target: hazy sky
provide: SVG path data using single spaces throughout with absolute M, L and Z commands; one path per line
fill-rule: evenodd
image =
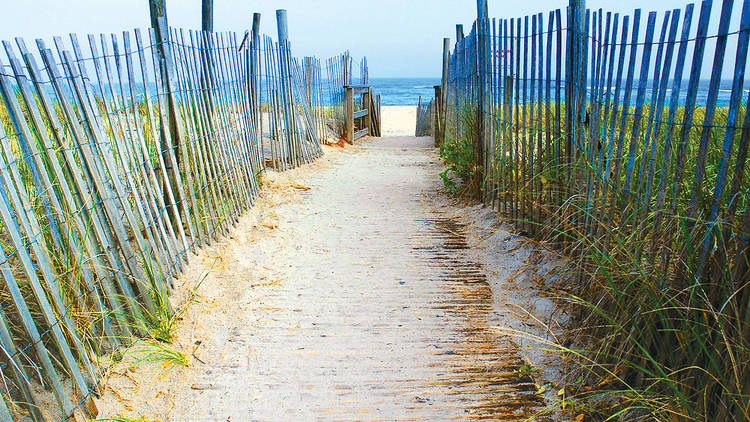
M 288 9 L 289 32 L 295 56 L 315 55 L 324 59 L 348 48 L 356 59 L 367 55 L 371 76 L 440 76 L 442 37 L 449 37 L 454 41 L 455 23 L 463 23 L 467 34 L 476 15 L 476 2 L 471 0 L 246 0 L 215 0 L 214 29 L 243 32 L 250 27 L 253 12 L 261 12 L 262 31 L 276 38 L 275 9 Z M 0 27 L 0 39 L 7 40 L 19 35 L 30 40 L 75 32 L 82 34 L 120 31 L 148 25 L 148 0 L 30 0 L 22 1 L 0 0 L 4 23 Z M 545 12 L 568 5 L 566 0 L 489 0 L 490 17 L 517 17 L 536 12 Z M 601 7 L 609 11 L 630 13 L 636 7 L 661 11 L 684 6 L 687 0 L 589 0 L 586 6 L 592 9 Z M 170 25 L 186 28 L 200 28 L 201 0 L 166 0 Z M 721 2 L 715 2 L 712 16 L 718 16 Z M 734 15 L 738 14 L 742 2 L 736 1 Z

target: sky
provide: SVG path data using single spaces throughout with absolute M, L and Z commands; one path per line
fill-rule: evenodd
M 286 9 L 293 52 L 297 56 L 313 55 L 324 59 L 347 49 L 355 59 L 367 56 L 371 77 L 438 77 L 441 71 L 442 39 L 448 37 L 455 42 L 455 24 L 463 23 L 467 34 L 476 16 L 476 2 L 471 0 L 214 0 L 214 30 L 243 32 L 250 28 L 253 12 L 261 12 L 261 31 L 277 39 L 275 9 Z M 0 27 L 0 39 L 9 40 L 17 36 L 25 37 L 28 45 L 35 38 L 51 39 L 54 35 L 120 32 L 124 30 L 148 26 L 148 0 L 29 0 L 22 2 L 11 0 L 0 0 L 4 23 Z M 489 0 L 489 17 L 516 17 L 538 12 L 546 12 L 568 5 L 566 0 Z M 669 9 L 685 7 L 686 0 L 590 0 L 585 3 L 591 9 L 603 8 L 607 11 L 630 13 L 637 7 L 661 12 Z M 201 0 L 166 0 L 169 25 L 183 28 L 201 28 Z M 733 26 L 737 28 L 742 1 L 736 1 Z M 720 2 L 715 2 L 712 18 L 712 27 L 717 25 Z

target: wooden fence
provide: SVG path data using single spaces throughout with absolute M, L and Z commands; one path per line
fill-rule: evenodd
M 435 134 L 434 129 L 434 124 L 436 117 L 436 109 L 435 105 L 436 101 L 434 98 L 425 104 L 420 96 L 418 103 L 416 114 L 416 121 L 415 136 L 419 137 L 424 136 L 432 136 Z
M 97 415 L 90 396 L 97 391 L 103 371 L 96 359 L 141 335 L 169 341 L 169 330 L 162 326 L 174 314 L 167 299 L 174 280 L 197 250 L 222 236 L 254 202 L 259 189 L 259 174 L 264 168 L 287 169 L 309 162 L 322 154 L 321 144 L 333 134 L 324 102 L 320 61 L 309 56 L 300 61 L 292 57 L 290 43 L 285 37 L 278 43 L 254 30 L 242 38 L 233 33 L 210 33 L 167 28 L 163 20 L 158 31 L 133 31 L 98 36 L 55 38 L 52 47 L 37 39 L 35 49 L 29 49 L 23 39 L 3 43 L 8 60 L 0 59 L 0 242 L 0 345 L 0 421 L 26 417 L 36 421 L 65 419 L 72 415 Z
M 366 58 L 362 58 L 359 63 L 359 78 L 353 75 L 353 66 L 354 60 L 349 51 L 347 51 L 339 55 L 332 57 L 327 60 L 327 79 L 329 87 L 329 105 L 331 108 L 331 127 L 337 139 L 347 139 L 346 91 L 345 87 L 353 85 L 354 81 L 358 81 L 359 85 L 369 85 L 369 72 Z
M 345 94 L 345 140 L 351 144 L 356 140 L 366 136 L 380 137 L 380 96 L 375 94 L 373 88 L 369 85 L 344 86 Z
M 570 7 L 513 19 L 488 19 L 486 0 L 478 0 L 478 17 L 467 37 L 457 30 L 458 39 L 448 56 L 443 81 L 446 105 L 440 119 L 445 126 L 445 143 L 470 138 L 476 152 L 482 200 L 513 220 L 524 233 L 558 244 L 585 266 L 592 256 L 606 257 L 603 262 L 588 262 L 596 278 L 617 263 L 627 263 L 633 280 L 659 279 L 664 292 L 674 292 L 673 300 L 684 297 L 686 315 L 697 306 L 712 316 L 697 312 L 688 317 L 712 327 L 692 334 L 693 339 L 677 338 L 670 321 L 644 319 L 663 328 L 660 334 L 641 344 L 663 368 L 677 370 L 684 356 L 664 345 L 704 344 L 706 350 L 696 352 L 710 376 L 688 368 L 679 375 L 685 384 L 705 389 L 706 414 L 725 405 L 740 415 L 747 411 L 750 371 L 747 361 L 750 333 L 750 271 L 750 205 L 747 173 L 750 118 L 746 118 L 745 73 L 750 33 L 750 1 L 723 0 L 715 7 L 711 0 L 662 13 L 636 11 L 630 15 L 586 9 L 581 0 L 570 1 Z M 424 105 L 419 112 L 418 130 L 430 125 Z M 732 380 L 718 388 L 716 379 Z M 619 291 L 636 288 L 623 284 Z

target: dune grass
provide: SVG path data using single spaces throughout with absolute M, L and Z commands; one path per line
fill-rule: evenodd
M 552 104 L 548 131 L 546 104 L 526 105 L 536 118 L 517 116 L 511 125 L 496 116 L 485 116 L 485 124 L 493 126 L 492 153 L 484 162 L 474 158 L 476 110 L 465 100 L 449 108 L 445 143 L 440 150 L 449 172 L 470 187 L 476 166 L 489 164 L 482 185 L 482 198 L 503 212 L 523 230 L 562 249 L 573 261 L 566 295 L 561 298 L 576 315 L 561 343 L 552 345 L 572 363 L 570 392 L 563 403 L 598 420 L 693 420 L 734 421 L 750 420 L 750 304 L 748 198 L 750 183 L 740 171 L 748 160 L 738 152 L 746 108 L 742 106 L 732 136 L 733 148 L 727 157 L 721 147 L 727 132 L 728 108 L 718 108 L 711 126 L 703 128 L 705 108 L 697 107 L 689 121 L 684 121 L 685 107 L 677 108 L 672 119 L 665 110 L 651 121 L 663 120 L 660 126 L 649 122 L 650 105 L 644 106 L 637 126 L 633 107 L 622 124 L 620 117 L 579 122 L 578 143 L 566 148 L 565 115 L 557 116 Z M 715 185 L 722 169 L 728 170 L 726 185 L 718 201 L 718 218 L 710 219 Z M 445 182 L 450 192 L 464 193 L 472 190 L 452 185 L 454 178 Z M 699 167 L 701 139 L 706 141 L 705 166 Z M 557 134 L 554 129 L 558 120 L 563 131 Z

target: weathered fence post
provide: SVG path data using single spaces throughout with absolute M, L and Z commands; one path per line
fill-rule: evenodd
M 201 28 L 203 32 L 213 32 L 213 0 L 202 0 L 201 21 L 202 24 Z M 214 67 L 212 63 L 213 60 L 212 55 L 209 51 L 202 51 L 201 55 L 207 66 L 209 77 L 212 83 L 214 78 L 213 71 Z M 213 45 L 213 37 L 207 37 L 210 49 Z
M 454 47 L 454 71 L 457 75 L 461 73 L 458 66 L 462 59 L 462 55 L 460 53 L 459 44 L 465 38 L 463 24 L 456 24 L 456 43 Z M 459 105 L 459 94 L 460 90 L 459 85 L 459 80 L 457 79 L 453 85 L 452 93 L 454 97 L 453 101 L 455 102 L 453 107 L 455 116 L 457 117 L 457 112 Z M 455 129 L 458 134 L 458 123 Z
M 347 85 L 344 86 L 345 94 L 345 111 L 346 133 L 346 141 L 352 145 L 354 138 L 354 120 L 353 116 L 354 112 L 353 105 L 353 88 Z
M 305 76 L 306 92 L 307 100 L 312 106 L 312 91 L 313 79 L 312 75 L 313 65 L 313 57 L 304 57 L 305 72 Z
M 371 87 L 368 86 L 366 90 L 363 94 L 363 104 L 364 108 L 368 109 L 368 113 L 364 117 L 364 123 L 363 127 L 368 129 L 370 136 L 374 136 L 374 134 L 371 126 L 373 109 L 372 104 L 372 94 Z
M 349 56 L 349 52 L 347 51 L 343 56 L 342 54 L 343 76 L 343 82 L 344 86 L 346 86 L 350 85 L 350 81 Z
M 483 185 L 486 170 L 482 164 L 485 156 L 487 139 L 485 127 L 485 113 L 488 103 L 488 93 L 487 86 L 489 67 L 489 55 L 488 18 L 488 7 L 487 0 L 477 0 L 477 49 L 476 47 L 477 61 L 478 102 L 477 113 L 477 134 L 475 146 L 476 162 L 478 166 L 478 173 L 477 178 Z M 480 196 L 482 193 L 481 184 L 479 190 Z
M 445 114 L 446 110 L 447 88 L 449 75 L 449 67 L 448 69 L 450 46 L 450 38 L 443 38 L 443 44 L 442 71 L 442 79 L 440 89 L 440 97 L 436 96 L 437 104 L 437 110 L 439 125 L 439 127 L 443 129 L 436 133 L 435 140 L 438 146 L 443 143 L 444 139 L 446 118 Z
M 277 25 L 277 31 L 279 43 L 286 43 L 288 40 L 288 28 L 287 13 L 286 9 L 276 9 Z
M 156 47 L 159 59 L 159 67 L 160 77 L 162 81 L 167 80 L 167 73 L 165 60 L 166 54 L 165 50 L 168 46 L 160 41 L 165 38 L 166 34 L 161 34 L 159 23 L 159 19 L 163 18 L 165 23 L 165 28 L 168 28 L 168 23 L 166 13 L 166 0 L 149 0 L 150 21 L 157 43 Z M 170 131 L 173 125 L 170 122 Z
M 577 174 L 570 165 L 576 160 L 576 145 L 579 145 L 577 137 L 580 132 L 577 126 L 582 112 L 578 107 L 579 95 L 585 95 L 586 81 L 581 79 L 581 67 L 586 65 L 585 59 L 581 63 L 582 43 L 587 42 L 583 35 L 585 22 L 585 0 L 569 0 L 568 17 L 568 33 L 565 84 L 566 88 L 565 95 L 566 124 L 564 160 L 565 170 L 564 178 L 568 183 L 561 186 L 563 198 L 568 198 L 569 194 L 565 191 L 572 185 Z M 572 224 L 576 224 L 577 215 L 572 218 Z M 584 105 L 581 109 L 585 110 L 585 102 L 580 102 Z M 578 85 L 583 82 L 583 87 Z
M 434 88 L 433 115 L 433 129 L 432 134 L 435 140 L 436 146 L 439 146 L 440 144 L 442 122 L 440 110 L 443 108 L 441 104 L 442 100 L 442 89 L 441 85 L 436 85 L 432 88 Z
M 158 18 L 163 17 L 166 19 L 166 0 L 149 0 L 149 5 L 150 19 L 151 27 L 157 30 L 158 24 Z
M 164 157 L 165 169 L 170 179 L 161 182 L 171 184 L 175 203 L 171 202 L 168 195 L 164 195 L 165 204 L 172 223 L 174 227 L 181 227 L 180 216 L 175 208 L 179 204 L 184 207 L 184 198 L 179 171 L 179 164 L 178 157 L 172 152 L 178 149 L 180 144 L 184 139 L 179 120 L 179 114 L 173 88 L 172 77 L 170 73 L 171 54 L 168 39 L 168 26 L 166 12 L 166 0 L 149 0 L 150 18 L 155 37 L 159 68 L 159 77 L 163 82 L 163 86 L 167 94 L 167 107 L 166 125 L 161 125 L 161 153 Z M 182 214 L 189 222 L 188 214 Z
M 262 92 L 260 70 L 260 37 L 259 30 L 261 15 L 260 13 L 254 13 L 253 17 L 251 35 L 252 42 L 250 55 L 251 65 L 251 92 L 253 116 L 255 122 L 259 140 L 259 144 L 260 168 L 264 168 L 265 164 L 263 137 L 263 123 L 260 100 L 260 92 Z
M 213 0 L 202 0 L 202 30 L 208 32 L 213 32 Z
M 167 24 L 166 17 L 159 17 L 157 27 L 161 38 L 157 38 L 160 47 L 159 65 L 163 67 L 163 87 L 167 101 L 167 119 L 169 123 L 169 138 L 162 124 L 162 136 L 161 153 L 164 158 L 165 166 L 170 179 L 167 183 L 171 183 L 172 190 L 175 202 L 172 206 L 166 205 L 174 226 L 181 229 L 182 224 L 180 216 L 175 208 L 179 206 L 182 211 L 182 218 L 186 219 L 191 239 L 195 239 L 195 234 L 189 211 L 185 200 L 185 196 L 180 169 L 179 154 L 175 153 L 185 141 L 184 131 L 180 118 L 175 92 L 175 74 L 172 65 L 171 47 L 169 45 L 169 30 Z M 194 250 L 195 242 L 191 242 L 191 249 Z M 168 199 L 168 195 L 165 195 L 165 203 Z
M 568 165 L 573 159 L 573 146 L 576 145 L 575 132 L 575 128 L 576 122 L 580 121 L 579 116 L 575 115 L 579 112 L 576 107 L 577 99 L 581 88 L 575 82 L 579 77 L 579 71 L 580 57 L 582 48 L 581 44 L 586 41 L 583 37 L 583 32 L 585 8 L 585 0 L 569 0 L 569 11 L 568 18 L 569 22 L 568 35 L 568 44 L 566 66 L 566 89 L 565 96 L 566 118 L 567 131 L 566 136 L 566 157 Z
M 202 0 L 201 22 L 202 22 L 201 31 L 210 33 L 213 32 L 213 0 Z M 207 78 L 206 83 L 213 85 L 214 79 L 214 74 L 213 72 L 214 68 L 212 55 L 210 51 L 213 46 L 213 38 L 210 36 L 204 38 L 208 41 L 207 50 L 201 50 L 201 59 L 206 65 Z M 204 87 L 206 92 L 210 92 L 209 87 Z
M 376 132 L 378 137 L 382 136 L 381 127 L 381 120 L 382 122 L 381 113 L 381 95 L 377 94 L 375 98 L 375 104 L 376 116 L 377 116 L 375 128 L 376 128 Z
M 291 95 L 289 81 L 290 77 L 289 64 L 287 60 L 288 38 L 287 10 L 279 8 L 276 12 L 279 52 L 278 56 L 279 60 L 279 73 L 282 101 L 284 110 L 283 112 L 286 137 L 290 156 L 288 158 L 294 165 L 298 165 L 297 158 L 297 152 L 292 139 L 295 135 L 293 131 L 293 120 L 291 102 Z

